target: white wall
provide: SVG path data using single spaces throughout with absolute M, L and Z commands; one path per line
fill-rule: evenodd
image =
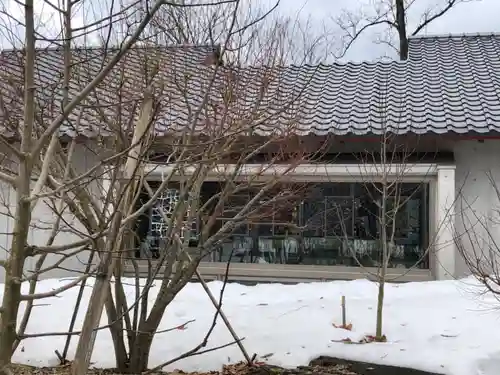
M 495 183 L 500 190 L 500 140 L 489 140 L 484 142 L 472 141 L 459 141 L 454 146 L 454 151 L 456 162 L 456 187 L 457 193 L 462 199 L 458 200 L 456 224 L 457 234 L 467 252 L 475 257 L 484 255 L 491 256 L 500 256 L 500 222 L 498 213 L 500 209 L 500 204 L 495 187 Z M 470 273 L 463 257 L 456 256 L 456 276 L 460 277 Z
M 0 259 L 4 259 L 12 241 L 13 220 L 8 214 L 8 208 L 13 216 L 15 209 L 15 191 L 5 183 L 0 183 Z M 33 211 L 32 218 L 32 227 L 28 239 L 28 244 L 42 246 L 46 244 L 51 232 L 51 225 L 57 218 L 45 200 L 40 200 Z M 77 276 L 83 271 L 88 260 L 89 252 L 82 252 L 77 255 L 67 259 L 59 265 L 57 269 L 51 270 L 43 274 L 40 278 L 48 278 L 72 276 Z M 82 226 L 66 211 L 61 222 L 61 230 L 55 238 L 54 244 L 64 244 L 76 241 L 84 237 L 78 234 L 79 229 L 84 233 Z M 98 156 L 92 143 L 77 145 L 76 154 L 73 162 L 76 172 L 87 171 L 98 163 Z M 47 257 L 42 268 L 49 267 L 62 259 L 58 254 L 52 254 Z M 26 259 L 25 274 L 29 275 L 34 268 L 38 257 Z M 87 187 L 94 192 L 94 197 L 99 194 L 97 184 Z M 4 269 L 0 267 L 0 280 L 4 280 Z

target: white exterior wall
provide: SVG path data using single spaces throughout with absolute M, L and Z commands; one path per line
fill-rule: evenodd
M 455 240 L 456 196 L 456 179 L 455 175 L 456 165 L 437 165 L 437 174 L 430 184 L 430 190 L 429 211 L 431 251 L 430 256 L 430 265 L 433 276 L 437 279 L 441 280 L 452 279 L 456 272 L 456 262 L 457 248 Z
M 11 243 L 14 223 L 12 218 L 4 214 L 9 207 L 12 216 L 15 212 L 15 191 L 5 183 L 0 183 L 0 259 L 5 259 Z M 51 225 L 55 220 L 56 216 L 44 200 L 40 200 L 33 211 L 32 220 L 33 227 L 30 232 L 28 239 L 30 245 L 45 246 L 51 232 Z M 47 271 L 40 278 L 54 278 L 72 276 L 78 276 L 84 270 L 90 254 L 85 251 L 63 261 L 56 269 Z M 92 144 L 78 144 L 73 161 L 76 172 L 87 171 L 98 163 L 98 157 L 93 150 Z M 83 228 L 74 220 L 72 216 L 66 212 L 61 223 L 61 230 L 54 240 L 55 245 L 77 241 L 81 239 L 75 232 Z M 49 254 L 41 269 L 49 267 L 60 261 L 62 256 L 54 254 Z M 26 276 L 35 268 L 37 257 L 31 257 L 26 260 L 25 269 Z M 96 183 L 88 187 L 97 194 L 99 189 Z M 4 280 L 4 269 L 0 267 L 0 280 Z
M 483 255 L 500 256 L 500 222 L 499 218 L 500 204 L 496 190 L 495 185 L 500 189 L 500 140 L 488 140 L 483 142 L 473 141 L 460 141 L 455 144 L 454 149 L 456 164 L 456 191 L 459 198 L 456 213 L 456 232 L 463 245 L 464 249 L 470 254 L 479 256 Z M 455 276 L 460 277 L 470 273 L 462 256 L 456 256 Z M 489 249 L 494 249 L 490 254 Z

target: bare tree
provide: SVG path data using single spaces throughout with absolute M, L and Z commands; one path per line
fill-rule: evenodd
M 121 342 L 115 344 L 118 366 L 121 370 L 135 373 L 143 371 L 147 368 L 151 345 L 167 306 L 194 275 L 200 261 L 218 249 L 225 240 L 244 222 L 257 220 L 269 206 L 274 207 L 289 201 L 295 194 L 293 189 L 276 189 L 291 171 L 310 156 L 299 144 L 294 131 L 298 118 L 287 117 L 300 102 L 300 92 L 280 94 L 280 66 L 284 60 L 280 52 L 259 51 L 261 61 L 269 54 L 265 66 L 257 69 L 244 67 L 247 41 L 238 50 L 234 47 L 246 28 L 257 24 L 252 20 L 243 24 L 238 19 L 238 12 L 233 12 L 235 21 L 231 23 L 236 31 L 227 33 L 227 41 L 222 47 L 222 55 L 231 40 L 232 63 L 207 70 L 197 66 L 197 72 L 181 70 L 185 81 L 176 82 L 174 92 L 181 98 L 179 103 L 188 115 L 178 128 L 172 127 L 160 137 L 146 137 L 153 139 L 152 143 L 142 144 L 135 155 L 129 155 L 124 178 L 115 180 L 111 187 L 114 203 L 122 197 L 122 206 L 115 206 L 110 213 L 119 228 L 107 235 L 108 254 L 119 254 L 115 260 L 108 259 L 103 269 L 103 280 L 95 285 L 75 360 L 74 374 L 84 373 L 89 362 L 92 345 L 104 303 L 112 300 L 108 290 L 111 275 L 114 271 L 115 289 L 112 324 L 113 337 Z M 137 217 L 158 200 L 164 204 L 160 229 L 161 245 L 147 257 L 146 286 L 140 286 L 140 265 L 131 258 L 136 274 L 136 298 L 131 303 L 125 299 L 119 269 L 124 258 L 129 258 L 134 236 L 127 238 L 127 226 L 122 223 Z M 157 127 L 162 120 L 173 115 L 170 107 L 176 98 L 168 91 L 164 91 L 158 104 L 157 112 L 135 128 Z M 165 156 L 159 163 L 168 166 L 150 168 L 150 158 L 141 155 L 151 154 L 152 149 Z M 153 280 L 158 277 L 162 280 L 159 293 L 152 302 L 149 290 Z M 161 181 L 153 186 L 147 177 L 159 168 L 163 168 Z M 282 118 L 279 128 L 266 126 L 270 119 Z M 142 189 L 149 193 L 139 207 L 134 211 Z M 247 195 L 250 199 L 233 207 L 232 199 Z M 158 67 L 161 84 L 166 86 L 165 71 Z M 208 181 L 216 182 L 207 198 L 205 189 Z M 200 100 L 193 102 L 194 93 L 190 87 L 201 93 Z M 125 338 L 128 342 L 129 352 L 125 352 Z M 273 109 L 277 102 L 281 106 L 277 111 Z M 261 155 L 266 155 L 263 162 L 258 160 Z M 121 333 L 124 328 L 127 333 L 126 339 Z M 168 76 L 172 77 L 179 73 L 171 72 Z
M 29 302 L 26 316 L 22 321 L 20 335 L 15 331 L 20 301 L 29 301 L 56 295 L 76 285 L 95 272 L 91 270 L 75 280 L 49 293 L 33 293 L 38 275 L 62 265 L 60 260 L 42 270 L 42 265 L 47 255 L 61 255 L 64 259 L 89 249 L 103 251 L 103 236 L 110 228 L 103 218 L 99 193 L 101 185 L 93 183 L 105 163 L 99 162 L 86 171 L 75 171 L 74 151 L 77 147 L 77 136 L 82 126 L 95 131 L 95 110 L 105 115 L 95 100 L 103 83 L 137 41 L 156 12 L 169 2 L 161 1 L 153 3 L 142 17 L 130 19 L 130 5 L 111 7 L 106 17 L 95 20 L 92 24 L 76 27 L 72 22 L 75 9 L 86 4 L 82 2 L 68 1 L 58 7 L 47 3 L 62 20 L 62 27 L 51 36 L 43 35 L 37 25 L 37 15 L 33 1 L 28 0 L 23 3 L 24 18 L 16 19 L 7 10 L 6 4 L 2 4 L 3 21 L 20 27 L 23 38 L 17 38 L 16 34 L 4 34 L 12 37 L 11 44 L 16 47 L 23 40 L 20 50 L 2 51 L 2 135 L 0 139 L 7 153 L 0 176 L 3 184 L 9 189 L 15 191 L 15 201 L 8 204 L 16 208 L 11 216 L 13 221 L 12 241 L 2 265 L 5 270 L 5 285 L 2 302 L 0 326 L 2 333 L 0 340 L 0 372 L 7 373 L 13 350 L 18 346 L 18 338 L 27 337 L 23 333 L 32 306 Z M 127 18 L 131 21 L 122 29 L 122 39 L 119 47 L 112 49 L 104 48 L 101 56 L 90 51 L 91 58 L 99 60 L 98 69 L 91 71 L 81 68 L 89 66 L 82 53 L 76 58 L 72 48 L 75 40 L 89 34 L 95 28 L 112 30 L 116 22 Z M 49 205 L 57 216 L 45 245 L 29 243 L 29 235 L 34 231 L 35 211 L 42 205 Z M 65 244 L 55 244 L 56 236 L 62 232 L 61 224 L 68 220 L 68 211 L 81 224 L 74 237 L 66 238 Z M 38 258 L 36 270 L 26 270 L 26 260 L 32 257 Z M 21 294 L 22 281 L 30 281 L 30 295 Z M 62 51 L 62 61 L 52 61 L 60 66 L 50 65 L 50 57 Z M 108 162 L 130 152 L 125 145 L 123 150 L 109 158 Z M 64 134 L 74 134 L 70 142 L 60 136 Z M 60 49 L 54 50 L 36 47 L 54 45 Z M 53 76 L 46 81 L 47 73 Z M 116 147 L 124 147 L 123 142 Z
M 393 135 L 384 133 L 380 140 L 380 150 L 376 151 L 379 157 L 372 154 L 365 159 L 363 165 L 369 165 L 378 159 L 380 162 L 375 183 L 363 182 L 369 199 L 365 202 L 361 202 L 359 209 L 364 210 L 367 215 L 363 218 L 367 221 L 361 224 L 360 230 L 365 225 L 366 235 L 373 238 L 374 249 L 363 249 L 364 258 L 376 255 L 373 264 L 378 270 L 375 276 L 378 286 L 375 341 L 385 341 L 385 336 L 383 330 L 383 313 L 385 284 L 388 280 L 388 268 L 394 265 L 394 258 L 405 258 L 405 253 L 409 254 L 409 263 L 404 266 L 410 269 L 428 264 L 428 244 L 420 243 L 407 248 L 396 241 L 414 235 L 422 235 L 422 233 L 404 233 L 404 230 L 409 228 L 423 230 L 421 226 L 419 228 L 418 218 L 421 214 L 418 207 L 412 212 L 408 212 L 409 204 L 416 195 L 421 195 L 426 193 L 425 183 L 409 184 L 403 183 L 410 168 L 408 161 L 412 151 L 405 145 L 398 144 L 395 140 Z M 359 249 L 352 247 L 351 252 L 360 262 L 359 266 L 366 266 L 362 259 L 358 259 Z M 402 261 L 407 264 L 408 259 Z
M 6 133 L 0 139 L 7 150 L 0 177 L 5 185 L 16 192 L 16 210 L 11 215 L 14 225 L 11 245 L 4 263 L 6 281 L 1 310 L 0 367 L 7 374 L 12 354 L 21 339 L 43 336 L 80 334 L 80 338 L 73 368 L 74 373 L 86 373 L 97 329 L 110 328 L 118 366 L 122 371 L 141 372 L 147 367 L 150 348 L 166 307 L 195 273 L 200 260 L 212 253 L 243 223 L 254 221 L 295 197 L 294 189 L 282 188 L 288 173 L 310 156 L 295 135 L 298 120 L 293 111 L 300 106 L 301 91 L 280 92 L 281 67 L 286 61 L 290 40 L 284 32 L 277 36 L 270 32 L 258 39 L 258 25 L 274 8 L 250 18 L 238 11 L 238 0 L 196 4 L 198 9 L 223 7 L 226 29 L 223 37 L 196 51 L 194 60 L 185 60 L 185 46 L 167 47 L 160 43 L 157 30 L 147 27 L 162 7 L 195 7 L 160 1 L 147 8 L 140 3 L 110 6 L 108 15 L 76 27 L 71 19 L 77 3 L 68 1 L 53 10 L 62 20 L 60 31 L 47 37 L 36 28 L 33 2 L 26 1 L 24 20 L 17 20 L 24 28 L 25 41 L 22 49 L 1 52 L 6 68 L 2 75 L 2 123 Z M 35 300 L 56 295 L 95 276 L 96 280 L 82 331 L 28 334 L 24 332 Z M 135 221 L 159 202 L 171 202 L 162 211 L 160 251 L 147 257 L 146 285 L 141 285 L 140 262 L 133 259 L 136 251 Z M 42 274 L 62 266 L 63 261 L 83 252 L 88 253 L 89 260 L 80 277 L 51 292 L 36 294 L 36 282 Z M 29 239 L 39 222 L 36 208 L 48 206 L 57 217 L 50 225 L 49 237 L 44 244 Z M 121 277 L 124 263 L 128 260 L 136 270 L 136 298 L 132 301 L 126 300 Z M 152 280 L 162 278 L 160 292 L 151 304 L 149 293 Z M 99 33 L 100 47 L 82 48 L 80 43 Z M 16 323 L 21 301 L 28 301 L 28 308 L 16 333 Z M 202 188 L 208 179 L 220 187 L 207 198 Z M 94 157 L 90 165 L 80 166 L 82 149 Z M 251 196 L 247 202 L 232 207 L 232 199 L 242 195 Z M 23 281 L 30 281 L 30 294 L 21 294 L 20 286 Z M 108 318 L 108 327 L 98 327 L 103 308 Z M 25 269 L 29 258 L 37 259 L 35 269 Z M 261 68 L 247 68 L 248 62 L 264 64 Z M 193 226 L 199 228 L 193 245 Z M 255 40 L 268 48 L 256 48 Z M 303 48 L 304 58 L 312 55 Z M 222 61 L 227 53 L 229 63 Z
M 311 19 L 285 16 L 276 11 L 280 1 L 272 2 L 270 7 L 261 6 L 257 3 L 241 1 L 239 7 L 235 10 L 231 2 L 217 7 L 184 7 L 166 7 L 154 17 L 148 29 L 151 36 L 158 44 L 165 45 L 172 44 L 223 45 L 228 41 L 225 51 L 225 62 L 232 65 L 262 65 L 268 63 L 271 56 L 285 64 L 317 64 L 327 59 L 331 52 L 332 46 L 331 36 L 328 30 L 314 26 Z M 237 25 L 231 26 L 232 15 L 237 12 Z M 234 35 L 230 35 L 232 30 Z
M 403 139 L 394 131 L 384 130 L 373 147 L 367 147 L 363 152 L 352 154 L 360 169 L 355 183 L 346 197 L 333 197 L 325 209 L 317 213 L 330 219 L 330 231 L 341 241 L 340 259 L 344 259 L 346 265 L 360 266 L 378 285 L 375 333 L 364 338 L 362 342 L 385 341 L 383 326 L 385 286 L 387 282 L 394 282 L 415 268 L 428 268 L 439 248 L 438 233 L 444 223 L 436 223 L 436 228 L 428 230 L 425 223 L 429 220 L 426 204 L 429 193 L 429 184 L 431 169 L 418 177 L 412 176 L 409 183 L 409 177 L 416 163 L 422 163 L 422 156 L 433 158 L 433 151 L 419 152 L 417 140 L 411 138 Z M 447 218 L 455 214 L 450 207 Z M 398 268 L 397 274 L 390 272 L 392 268 Z
M 420 18 L 417 24 L 413 24 L 409 21 L 408 16 L 418 5 L 419 0 L 380 0 L 371 2 L 372 9 L 367 10 L 366 5 L 361 5 L 357 11 L 345 11 L 333 20 L 343 31 L 341 51 L 338 58 L 344 57 L 352 44 L 363 34 L 378 27 L 383 27 L 383 31 L 379 34 L 378 43 L 382 43 L 387 45 L 397 52 L 400 60 L 408 60 L 409 37 L 418 35 L 430 25 L 438 20 L 456 6 L 469 0 L 438 0 L 434 5 L 426 7 L 420 14 Z

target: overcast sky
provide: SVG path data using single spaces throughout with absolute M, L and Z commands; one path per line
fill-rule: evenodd
M 484 32 L 482 33 L 500 32 L 500 0 L 464 0 L 445 15 L 432 23 L 428 28 L 422 31 L 419 35 L 432 34 L 454 34 Z M 309 19 L 317 32 L 321 33 L 324 28 L 335 37 L 339 37 L 342 33 L 334 21 L 344 11 L 363 12 L 368 15 L 374 13 L 374 6 L 385 0 L 281 0 L 278 13 L 301 19 Z M 375 42 L 378 36 L 384 31 L 383 27 L 369 29 L 350 49 L 344 59 L 357 61 L 378 59 L 384 56 L 395 57 L 395 52 L 385 45 Z M 425 10 L 433 6 L 438 8 L 449 0 L 415 0 L 408 13 L 408 28 L 410 32 L 415 28 Z M 6 10 L 18 19 L 23 19 L 22 8 L 13 0 L 0 0 L 0 4 L 7 5 Z M 51 8 L 39 0 L 35 1 L 37 13 L 43 13 L 42 18 L 47 19 L 50 24 L 56 21 L 51 15 Z M 269 6 L 277 0 L 248 0 L 252 6 L 257 3 Z M 73 25 L 77 26 L 85 22 L 82 17 L 74 16 Z M 108 0 L 88 0 L 92 5 L 103 4 Z M 7 47 L 4 42 L 5 36 L 0 35 L 0 45 Z M 2 22 L 4 31 L 10 28 L 6 22 Z M 5 15 L 0 15 L 0 20 L 5 21 Z M 49 0 L 56 3 L 58 0 Z
M 500 32 L 500 0 L 467 0 L 464 3 L 457 5 L 445 15 L 431 24 L 426 30 L 422 31 L 419 35 L 434 34 L 450 34 Z M 364 11 L 368 13 L 374 9 L 370 4 L 377 3 L 377 0 L 282 0 L 280 7 L 280 12 L 292 14 L 299 12 L 301 17 L 311 17 L 317 25 L 325 22 L 334 28 L 336 23 L 331 20 L 341 15 L 342 10 L 347 9 L 357 11 L 364 5 Z M 381 45 L 374 42 L 380 29 L 373 28 L 358 41 L 352 47 L 346 56 L 347 60 L 373 60 L 385 55 L 394 56 L 394 51 L 385 45 Z M 408 16 L 409 29 L 413 29 L 425 10 L 433 6 L 440 6 L 449 0 L 415 0 L 414 4 L 410 9 Z

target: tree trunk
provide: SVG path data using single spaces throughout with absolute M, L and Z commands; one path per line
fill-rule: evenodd
M 103 308 L 106 303 L 106 299 L 111 297 L 109 294 L 111 290 L 109 284 L 113 271 L 112 267 L 114 262 L 113 257 L 113 253 L 119 232 L 122 216 L 119 210 L 113 219 L 109 236 L 106 250 L 100 261 L 96 276 L 95 284 L 99 285 L 99 288 L 94 285 L 87 309 L 81 334 L 78 343 L 72 368 L 72 375 L 82 375 L 87 373 L 89 363 L 91 358 L 92 352 L 89 348 L 93 348 Z
M 16 337 L 16 325 L 19 306 L 20 284 L 14 282 L 11 271 L 7 270 L 6 277 L 6 281 L 2 303 L 5 307 L 2 312 L 2 317 L 0 325 L 0 329 L 2 333 L 0 336 L 0 374 L 8 374 L 8 370 L 6 368 L 11 362 L 12 350 Z
M 123 372 L 127 369 L 128 363 L 128 359 L 127 352 L 124 339 L 122 318 L 119 318 L 123 312 L 116 308 L 112 297 L 111 290 L 111 286 L 108 285 L 108 297 L 105 303 L 106 312 L 108 317 L 109 330 L 112 337 L 114 347 L 116 364 L 117 369 L 121 372 Z
M 24 252 L 30 221 L 31 206 L 30 201 L 19 199 L 16 211 L 16 220 L 14 230 L 11 252 L 7 261 L 4 292 L 2 302 L 2 313 L 0 321 L 0 374 L 8 373 L 5 367 L 10 364 L 14 346 L 17 336 L 16 328 L 21 295 L 21 281 L 25 258 Z
M 376 339 L 381 341 L 383 336 L 383 312 L 384 300 L 385 276 L 379 280 L 378 293 L 377 304 L 376 327 Z
M 23 276 L 23 272 L 25 259 L 25 252 L 31 217 L 31 203 L 28 199 L 30 190 L 30 175 L 28 163 L 27 161 L 20 162 L 17 197 L 17 203 L 12 243 L 6 266 L 6 271 L 4 292 L 2 302 L 2 313 L 0 321 L 0 373 L 4 373 L 4 367 L 10 364 L 13 351 L 14 344 L 17 338 L 16 326 L 21 296 L 21 280 Z
M 128 373 L 135 374 L 139 374 L 147 370 L 152 342 L 153 342 L 154 332 L 151 333 L 147 332 L 141 331 L 137 335 L 137 337 L 135 341 L 136 343 L 134 347 L 131 351 L 130 358 Z
M 22 156 L 19 160 L 18 175 L 16 182 L 16 206 L 15 221 L 11 248 L 6 263 L 6 271 L 4 292 L 2 302 L 2 312 L 0 322 L 0 374 L 8 374 L 13 352 L 13 348 L 17 335 L 16 329 L 21 293 L 21 283 L 26 255 L 26 247 L 31 218 L 30 188 L 32 164 L 30 158 L 31 139 L 33 131 L 35 102 L 34 68 L 35 54 L 34 6 L 32 0 L 25 0 L 25 36 L 26 42 L 25 51 L 24 114 L 24 123 L 22 127 L 21 152 Z
M 399 45 L 400 43 L 399 50 L 400 60 L 407 60 L 408 58 L 409 49 L 408 44 L 408 40 L 406 28 L 406 11 L 405 7 L 404 0 L 396 0 L 396 22 L 399 39 Z
M 387 212 L 386 208 L 388 193 L 388 183 L 387 176 L 384 171 L 384 177 L 382 183 L 382 196 L 380 209 L 381 213 L 380 219 L 381 229 L 381 239 L 382 259 L 382 263 L 378 279 L 377 313 L 376 318 L 376 331 L 375 336 L 377 341 L 382 341 L 383 331 L 383 317 L 384 295 L 385 282 L 386 278 L 389 256 L 390 256 L 387 241 Z M 385 142 L 382 147 L 383 155 L 386 155 Z M 385 156 L 383 156 L 383 162 L 385 166 L 386 164 Z

